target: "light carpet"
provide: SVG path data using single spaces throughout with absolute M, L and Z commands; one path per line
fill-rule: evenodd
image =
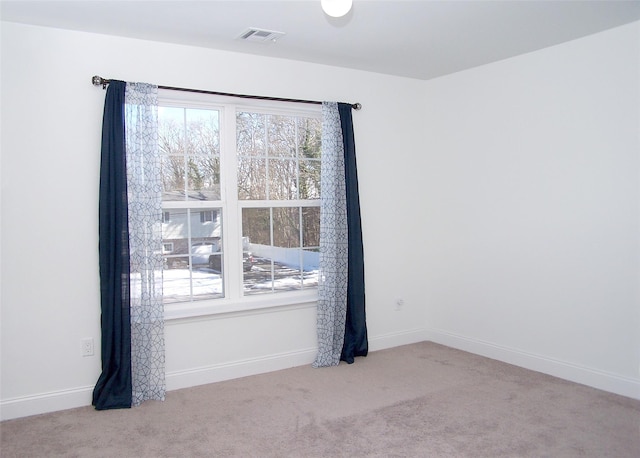
M 423 342 L 371 353 L 367 358 L 357 358 L 355 364 L 317 369 L 306 366 L 197 387 L 169 392 L 165 402 L 149 402 L 132 409 L 99 412 L 87 407 L 1 422 L 1 457 L 446 457 L 640 457 L 640 401 L 608 393 L 429 342 Z

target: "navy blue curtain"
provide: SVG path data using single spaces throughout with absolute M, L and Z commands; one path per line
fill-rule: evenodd
M 348 270 L 347 307 L 345 331 L 345 337 L 340 359 L 350 364 L 354 362 L 354 356 L 366 356 L 368 352 L 368 343 L 366 323 L 365 300 L 364 261 L 357 173 L 355 151 L 355 144 L 352 115 L 352 104 L 338 103 L 338 109 L 342 128 L 344 149 L 348 234 Z
M 129 297 L 129 250 L 127 184 L 125 145 L 125 126 L 124 115 L 126 82 L 111 80 L 106 92 L 103 121 L 99 200 L 99 261 L 101 300 L 101 346 L 102 372 L 94 388 L 92 404 L 99 410 L 131 407 L 132 401 L 130 302 Z

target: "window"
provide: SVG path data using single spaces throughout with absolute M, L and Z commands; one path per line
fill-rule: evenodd
M 201 223 L 212 222 L 214 221 L 214 216 L 215 212 L 210 210 L 206 211 L 201 211 L 200 214 L 200 221 Z
M 265 104 L 189 94 L 174 100 L 175 94 L 161 91 L 159 105 L 159 139 L 163 162 L 163 206 L 164 302 L 174 307 L 207 299 L 211 305 L 240 302 L 255 304 L 262 298 L 274 298 L 285 293 L 297 295 L 315 294 L 318 282 L 319 249 L 320 147 L 321 131 L 320 108 L 270 102 Z

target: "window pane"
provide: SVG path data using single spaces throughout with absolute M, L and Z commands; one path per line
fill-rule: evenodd
M 272 253 L 271 240 L 271 220 L 269 208 L 246 208 L 242 211 L 243 255 L 243 289 L 245 294 L 256 294 L 272 291 L 273 283 Z M 249 258 L 250 266 L 245 267 L 244 257 Z
M 244 112 L 238 112 L 236 116 L 236 124 L 237 154 L 240 156 L 266 156 L 266 134 L 265 125 L 266 115 Z
M 164 303 L 180 302 L 224 297 L 222 269 L 222 235 L 221 231 L 222 221 L 220 208 L 194 210 L 188 209 L 165 209 L 164 213 L 169 213 L 170 217 L 163 222 L 163 250 L 165 270 L 163 277 L 163 287 Z
M 295 159 L 274 159 L 269 159 L 268 165 L 269 187 L 268 198 L 272 200 L 286 200 L 297 199 L 297 163 Z
M 298 129 L 298 145 L 299 157 L 307 159 L 321 159 L 321 120 L 313 118 L 299 118 Z
M 242 212 L 242 225 L 243 237 L 246 237 L 251 244 L 257 244 L 271 246 L 270 208 L 245 208 Z
M 165 156 L 163 160 L 163 200 L 220 200 L 220 149 L 219 114 L 218 110 L 200 109 L 192 109 L 169 107 L 159 107 L 159 138 L 160 148 Z
M 163 200 L 184 200 L 185 180 L 185 165 L 184 156 L 174 156 L 173 155 L 163 157 L 162 164 Z
M 321 123 L 320 119 L 291 116 L 261 114 L 245 112 L 237 112 L 238 188 L 238 198 L 245 200 L 274 200 L 319 199 L 320 192 Z
M 273 232 L 274 246 L 285 248 L 300 248 L 300 229 L 299 208 L 273 208 Z
M 207 200 L 220 200 L 220 162 L 218 157 L 187 157 L 187 179 L 188 187 L 187 200 L 196 200 L 200 201 Z
M 318 160 L 301 160 L 299 165 L 300 169 L 299 186 L 299 199 L 320 199 L 320 176 L 321 162 Z
M 243 233 L 245 242 L 244 253 L 244 295 L 250 295 L 274 292 L 298 290 L 317 286 L 318 280 L 319 250 L 317 246 L 310 246 L 304 250 L 301 248 L 300 217 L 308 224 L 309 239 L 316 241 L 320 238 L 317 234 L 319 223 L 319 208 L 312 207 L 301 209 L 297 207 L 287 207 L 283 208 L 243 208 Z M 246 261 L 250 256 L 250 262 Z
M 185 115 L 187 146 L 186 154 L 190 154 L 208 156 L 215 156 L 219 157 L 220 153 L 219 122 L 219 114 L 217 110 L 201 109 L 185 109 Z
M 184 108 L 166 107 L 158 107 L 158 118 L 159 128 L 158 132 L 159 140 L 159 145 L 161 153 L 168 155 L 184 155 L 185 151 Z
M 238 198 L 244 200 L 262 200 L 266 199 L 266 159 L 258 158 L 238 157 Z
M 303 231 L 303 247 L 319 247 L 320 243 L 319 239 L 320 225 L 320 207 L 306 207 L 302 209 Z
M 297 143 L 296 118 L 287 116 L 280 116 L 272 115 L 268 117 L 268 156 L 275 156 L 295 157 L 297 154 Z

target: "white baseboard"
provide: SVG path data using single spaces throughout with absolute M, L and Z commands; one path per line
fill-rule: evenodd
M 369 346 L 369 350 L 371 352 L 420 342 L 426 340 L 424 328 L 409 330 L 395 333 L 391 333 L 377 336 L 369 336 L 368 340 Z
M 22 397 L 5 400 L 0 401 L 0 420 L 6 420 L 35 415 L 56 411 L 69 409 L 91 405 L 92 398 L 93 386 L 86 386 L 73 389 L 57 391 Z
M 233 379 L 290 368 L 307 364 L 311 365 L 316 356 L 317 349 L 312 348 L 297 351 L 270 355 L 263 357 L 241 360 L 179 371 L 170 372 L 166 374 L 167 391 L 175 390 Z
M 640 380 L 598 370 L 506 347 L 501 346 L 488 342 L 470 338 L 436 329 L 426 329 L 424 339 L 447 346 L 511 364 L 609 392 L 636 399 L 640 399 Z

